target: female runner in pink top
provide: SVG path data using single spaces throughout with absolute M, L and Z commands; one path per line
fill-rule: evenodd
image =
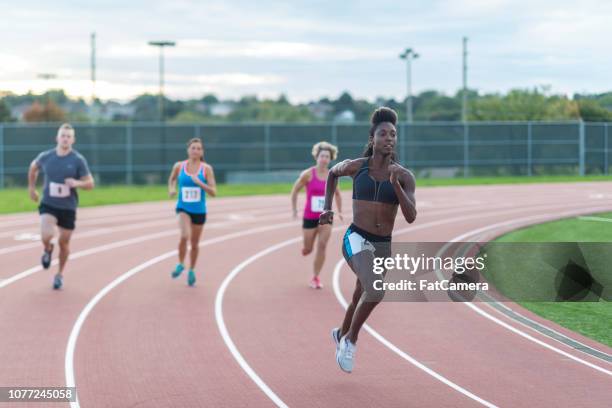
M 302 254 L 307 255 L 312 252 L 315 241 L 318 235 L 314 264 L 314 275 L 310 282 L 310 287 L 318 289 L 323 288 L 319 277 L 325 258 L 325 250 L 331 234 L 332 225 L 319 225 L 319 217 L 322 212 L 325 198 L 325 185 L 329 170 L 329 165 L 331 161 L 336 159 L 338 150 L 336 146 L 326 142 L 319 142 L 313 146 L 312 153 L 317 165 L 304 170 L 294 184 L 291 194 L 291 200 L 293 212 L 293 218 L 297 220 L 297 197 L 300 190 L 306 186 L 306 200 L 303 217 L 303 245 Z M 341 197 L 338 189 L 336 189 L 335 196 L 339 217 L 342 221 L 341 208 Z

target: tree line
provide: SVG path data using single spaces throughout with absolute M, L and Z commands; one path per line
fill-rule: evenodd
M 370 113 L 378 106 L 389 106 L 397 111 L 401 121 L 406 119 L 405 100 L 379 97 L 374 101 L 352 97 L 348 91 L 335 98 L 326 97 L 307 103 L 291 104 L 284 94 L 275 99 L 261 99 L 254 96 L 245 96 L 236 100 L 218 98 L 214 95 L 207 95 L 197 99 L 181 100 L 165 99 L 164 120 L 174 123 L 297 122 L 325 122 L 345 120 L 358 121 L 368 121 Z M 612 121 L 612 92 L 597 94 L 576 94 L 571 97 L 552 93 L 545 86 L 531 89 L 517 89 L 504 93 L 493 93 L 481 94 L 475 90 L 467 91 L 468 111 L 468 121 L 556 120 Z M 19 121 L 29 122 L 62 121 L 86 122 L 94 120 L 100 122 L 155 121 L 159 119 L 157 95 L 145 94 L 124 103 L 97 100 L 91 105 L 80 99 L 71 98 L 62 90 L 53 90 L 41 95 L 30 93 L 23 95 L 0 93 L 0 122 Z M 413 120 L 428 122 L 461 120 L 462 94 L 448 95 L 430 89 L 413 96 Z M 14 113 L 19 106 L 21 110 L 19 119 Z

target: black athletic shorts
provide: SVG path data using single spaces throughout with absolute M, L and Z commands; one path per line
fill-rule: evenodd
M 191 221 L 191 223 L 197 225 L 201 225 L 205 224 L 206 220 L 206 213 L 191 213 L 182 209 L 176 209 L 176 213 L 182 212 L 186 214 L 190 217 Z
M 391 256 L 391 236 L 381 236 L 370 233 L 358 227 L 354 224 L 351 224 L 344 235 L 342 248 L 344 257 L 348 263 L 352 256 L 365 250 L 369 251 L 376 257 L 387 257 Z
M 46 205 L 41 203 L 39 207 L 39 214 L 49 214 L 54 216 L 57 220 L 57 225 L 62 228 L 68 230 L 75 230 L 76 212 L 77 211 L 65 209 L 60 209 Z
M 313 229 L 318 227 L 319 223 L 319 219 L 308 219 L 304 218 L 303 221 L 303 229 Z

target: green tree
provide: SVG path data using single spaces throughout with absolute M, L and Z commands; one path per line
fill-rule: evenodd
M 548 96 L 536 89 L 532 90 L 512 90 L 507 95 L 493 94 L 483 96 L 471 101 L 468 112 L 469 120 L 498 120 L 502 121 L 523 120 L 561 120 L 576 119 L 578 114 L 574 102 L 568 99 L 564 96 Z
M 207 105 L 210 105 L 215 104 L 219 102 L 218 98 L 213 94 L 208 94 L 201 98 L 201 102 Z
M 583 99 L 578 101 L 579 114 L 581 118 L 585 121 L 590 122 L 606 122 L 612 120 L 612 112 L 605 108 L 601 106 L 598 102 L 594 100 Z
M 272 101 L 264 101 L 257 103 L 253 103 L 247 106 L 239 106 L 227 116 L 227 121 L 232 122 L 284 122 L 288 123 L 303 122 L 313 122 L 317 120 L 312 113 L 305 107 L 297 107 L 290 105 L 280 105 Z
M 4 101 L 5 100 L 0 100 L 0 122 L 11 122 L 13 119 L 11 113 L 11 112 L 8 106 Z

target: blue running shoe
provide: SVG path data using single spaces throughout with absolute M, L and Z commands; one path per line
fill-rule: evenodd
M 45 250 L 42 256 L 41 261 L 42 266 L 44 269 L 48 269 L 51 263 L 52 259 L 52 253 L 54 248 L 54 244 L 50 244 L 50 248 L 49 251 Z
M 172 271 L 171 275 L 173 279 L 178 278 L 182 273 L 185 268 L 184 267 L 182 264 L 177 264 L 174 271 Z
M 194 271 L 190 269 L 188 273 L 188 285 L 192 287 L 195 285 L 196 279 L 195 273 Z
M 336 359 L 339 366 L 344 372 L 351 373 L 353 368 L 354 362 L 354 358 L 356 349 L 356 345 L 351 342 L 346 335 L 341 338 L 339 346 L 336 353 Z
M 58 290 L 62 288 L 63 284 L 63 278 L 61 275 L 57 274 L 54 277 L 53 285 L 53 289 L 56 290 Z

